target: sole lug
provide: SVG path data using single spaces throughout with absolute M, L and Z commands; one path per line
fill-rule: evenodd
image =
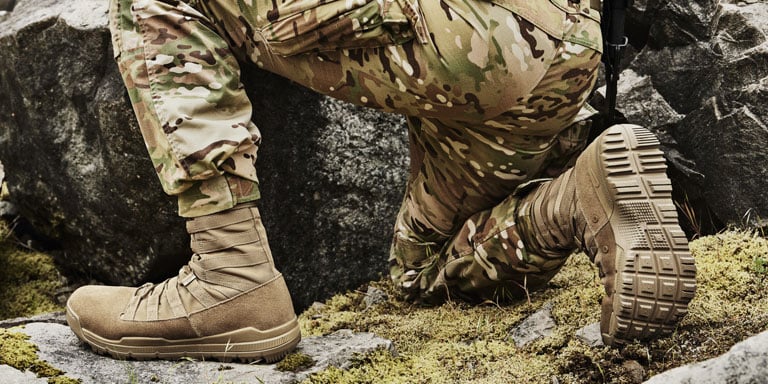
M 666 164 L 657 139 L 653 133 L 639 126 L 622 125 L 609 128 L 601 142 L 600 155 L 606 180 L 615 208 L 611 223 L 618 248 L 617 252 L 615 284 L 616 288 L 610 310 L 604 312 L 609 318 L 603 318 L 601 322 L 608 323 L 608 334 L 603 334 L 606 344 L 619 345 L 638 340 L 646 340 L 671 334 L 688 309 L 688 304 L 695 294 L 695 262 L 688 249 L 688 242 L 679 225 L 677 212 L 671 198 L 672 185 L 666 174 Z M 617 152 L 624 151 L 623 157 Z

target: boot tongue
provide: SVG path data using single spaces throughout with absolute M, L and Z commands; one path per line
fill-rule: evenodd
M 223 251 L 227 251 L 231 248 L 241 245 L 252 243 L 260 239 L 259 233 L 253 222 L 252 218 L 249 217 L 242 221 L 231 223 L 223 227 L 205 229 L 198 232 L 191 233 L 191 241 L 190 245 L 193 252 L 202 255 Z

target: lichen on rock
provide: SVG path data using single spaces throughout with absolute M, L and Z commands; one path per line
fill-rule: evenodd
M 289 354 L 282 360 L 276 364 L 276 369 L 281 371 L 296 372 L 312 367 L 315 363 L 314 359 L 310 356 L 304 353 L 298 352 Z
M 35 373 L 39 377 L 47 377 L 49 384 L 73 384 L 80 383 L 80 381 L 63 376 L 64 372 L 39 359 L 37 355 L 37 347 L 29 342 L 28 343 L 29 336 L 11 330 L 0 328 L 0 364 L 8 365 L 22 371 L 30 371 Z

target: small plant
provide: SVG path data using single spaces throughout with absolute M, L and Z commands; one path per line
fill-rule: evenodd
M 765 225 L 764 221 L 756 211 L 754 208 L 749 208 L 742 217 L 743 222 L 742 225 L 747 228 L 753 228 L 758 229 L 759 232 L 763 237 L 764 235 L 762 228 Z
M 761 281 L 768 277 L 768 260 L 761 256 L 756 256 L 753 262 L 752 271 L 761 277 Z
M 685 193 L 683 204 L 676 201 L 674 203 L 688 222 L 690 225 L 694 233 L 693 237 L 694 239 L 698 238 L 702 236 L 702 222 L 697 216 L 696 212 L 689 200 L 687 193 Z
M 314 359 L 305 353 L 292 353 L 288 355 L 276 365 L 276 369 L 280 371 L 289 372 L 298 372 L 306 369 L 312 367 L 315 363 Z

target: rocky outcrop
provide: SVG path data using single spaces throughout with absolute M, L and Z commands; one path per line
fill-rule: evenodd
M 29 342 L 37 346 L 39 359 L 64 372 L 64 376 L 80 380 L 82 384 L 100 384 L 108 380 L 112 382 L 162 383 L 173 384 L 227 382 L 250 384 L 264 383 L 284 384 L 300 382 L 311 374 L 332 366 L 344 369 L 348 368 L 354 359 L 377 350 L 383 350 L 396 355 L 392 342 L 369 333 L 360 333 L 347 330 L 340 330 L 322 337 L 308 337 L 302 340 L 293 353 L 302 357 L 303 363 L 294 368 L 288 366 L 287 361 L 282 364 L 249 364 L 186 360 L 174 361 L 123 361 L 96 354 L 78 340 L 67 326 L 54 322 L 31 322 L 16 330 L 30 336 Z M 36 379 L 34 374 L 19 371 L 7 366 L 0 365 L 0 377 L 6 382 L 30 383 L 39 382 L 45 383 L 46 379 Z
M 107 2 L 99 0 L 21 0 L 0 28 L 0 160 L 5 166 L 11 196 L 23 215 L 51 240 L 58 263 L 74 274 L 114 284 L 136 284 L 173 273 L 189 258 L 183 221 L 176 216 L 175 202 L 163 194 L 155 176 L 114 61 L 106 22 Z M 254 118 L 265 138 L 259 158 L 263 197 L 262 210 L 278 267 L 284 271 L 298 308 L 379 277 L 385 270 L 393 217 L 401 197 L 407 160 L 406 135 L 402 118 L 359 109 L 317 95 L 270 74 L 256 71 L 246 73 L 244 80 L 254 102 Z
M 62 2 L 44 0 L 20 2 L 7 20 L 0 25 L 0 153 L 0 160 L 5 165 L 9 191 L 23 215 L 50 239 L 57 241 L 58 260 L 66 269 L 107 282 L 135 284 L 149 276 L 149 271 L 168 272 L 176 269 L 186 242 L 182 221 L 175 216 L 173 206 L 158 188 L 132 112 L 126 103 L 125 94 L 110 53 L 110 40 L 106 25 L 107 1 Z
M 643 384 L 663 384 L 668 383 L 691 384 L 718 384 L 722 383 L 741 384 L 764 383 L 768 381 L 768 330 L 735 345 L 725 354 L 709 360 L 673 369 L 655 376 Z
M 643 47 L 622 75 L 619 88 L 620 109 L 629 121 L 646 125 L 660 135 L 674 169 L 673 180 L 679 192 L 679 202 L 686 202 L 696 209 L 698 223 L 705 230 L 717 229 L 718 225 L 735 223 L 762 226 L 768 225 L 768 196 L 764 192 L 768 186 L 768 109 L 764 101 L 768 93 L 768 3 L 706 0 L 687 2 L 637 1 L 629 27 L 634 45 Z

